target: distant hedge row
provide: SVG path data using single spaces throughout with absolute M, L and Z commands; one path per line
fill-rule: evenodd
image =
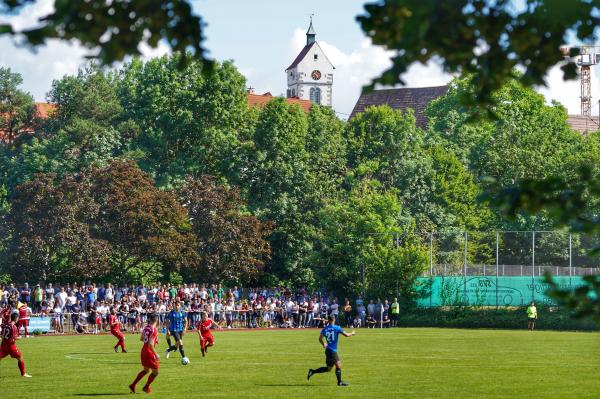
M 497 309 L 460 307 L 462 308 L 418 308 L 399 315 L 399 325 L 405 327 L 436 327 L 459 328 L 485 328 L 508 329 L 527 329 L 527 323 L 525 308 L 503 308 Z M 600 331 L 600 326 L 589 319 L 575 319 L 568 310 L 555 308 L 538 308 L 538 318 L 536 329 L 545 330 Z

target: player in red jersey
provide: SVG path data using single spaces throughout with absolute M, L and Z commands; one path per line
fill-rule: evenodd
M 221 329 L 221 327 L 211 319 L 209 319 L 206 312 L 201 312 L 201 320 L 197 324 L 197 331 L 199 335 L 200 339 L 200 345 L 203 358 L 207 352 L 209 347 L 214 345 L 214 337 L 211 333 L 211 327 L 215 326 Z
M 157 352 L 155 347 L 158 343 L 158 332 L 157 327 L 158 315 L 153 313 L 148 316 L 148 323 L 144 328 L 141 335 L 141 339 L 144 343 L 141 353 L 141 361 L 143 368 L 143 370 L 139 372 L 135 380 L 129 387 L 132 393 L 135 393 L 136 385 L 148 372 L 152 372 L 143 388 L 143 391 L 149 394 L 151 393 L 150 385 L 154 380 L 158 374 L 159 362 L 159 355 Z
M 11 316 L 12 312 L 12 302 L 9 302 L 7 306 L 7 307 L 1 309 L 1 315 L 0 326 L 10 323 Z
M 0 346 L 0 360 L 8 356 L 18 360 L 18 366 L 22 376 L 26 378 L 31 378 L 31 376 L 25 372 L 25 365 L 22 358 L 22 354 L 15 344 L 15 340 L 20 338 L 18 329 L 16 323 L 19 317 L 17 313 L 12 313 L 8 323 L 3 324 L 0 330 L 0 335 L 2 339 Z
M 30 308 L 28 308 L 27 304 L 19 304 L 22 306 L 20 306 L 18 311 L 19 315 L 19 319 L 17 323 L 17 328 L 19 332 L 22 327 L 24 330 L 24 336 L 28 338 L 29 338 L 28 332 L 29 318 L 31 312 Z
M 127 352 L 125 348 L 124 341 L 124 336 L 120 330 L 121 324 L 116 314 L 115 308 L 111 306 L 108 320 L 110 327 L 110 333 L 118 339 L 117 343 L 114 347 L 114 352 L 118 352 L 119 345 L 123 354 Z

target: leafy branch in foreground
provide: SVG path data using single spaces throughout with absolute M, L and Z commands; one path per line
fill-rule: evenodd
M 39 25 L 33 28 L 15 32 L 11 24 L 0 24 L 0 35 L 5 34 L 22 37 L 27 45 L 38 46 L 44 44 L 48 39 L 77 40 L 86 47 L 99 50 L 89 57 L 98 58 L 104 65 L 123 60 L 128 55 L 141 55 L 140 43 L 155 48 L 164 40 L 172 50 L 186 55 L 180 59 L 182 66 L 187 64 L 193 58 L 209 67 L 213 64 L 206 56 L 206 50 L 202 47 L 204 25 L 200 16 L 194 15 L 189 0 L 140 0 L 132 1 L 124 0 L 102 1 L 74 0 L 55 0 L 53 12 L 39 19 Z M 13 14 L 19 12 L 22 7 L 35 2 L 34 0 L 0 0 L 0 13 Z
M 463 98 L 464 104 L 489 110 L 494 101 L 491 95 L 510 79 L 517 78 L 524 86 L 545 85 L 545 76 L 550 68 L 564 61 L 558 48 L 565 43 L 568 35 L 574 36 L 572 40 L 592 44 L 596 38 L 594 31 L 600 21 L 598 1 L 580 0 L 563 1 L 549 0 L 527 0 L 520 2 L 509 0 L 385 0 L 365 4 L 365 14 L 356 17 L 366 35 L 377 45 L 382 45 L 394 52 L 391 67 L 371 83 L 370 90 L 375 84 L 392 85 L 399 83 L 404 84 L 402 77 L 413 63 L 440 62 L 446 72 L 454 73 L 473 74 L 476 90 Z M 577 76 L 575 62 L 567 62 L 561 67 L 564 79 L 573 79 Z M 524 73 L 516 77 L 515 68 L 523 69 Z

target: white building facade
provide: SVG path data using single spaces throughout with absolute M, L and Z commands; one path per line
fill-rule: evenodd
M 305 99 L 317 104 L 331 107 L 332 103 L 332 91 L 334 67 L 321 48 L 316 40 L 316 34 L 311 21 L 309 28 L 306 34 L 307 38 L 306 46 L 302 50 L 291 65 L 286 69 L 287 79 L 287 97 Z

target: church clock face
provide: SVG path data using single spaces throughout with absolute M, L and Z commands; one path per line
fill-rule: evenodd
M 320 71 L 318 70 L 314 70 L 313 72 L 312 70 L 311 76 L 313 80 L 320 80 L 321 76 L 322 76 Z

